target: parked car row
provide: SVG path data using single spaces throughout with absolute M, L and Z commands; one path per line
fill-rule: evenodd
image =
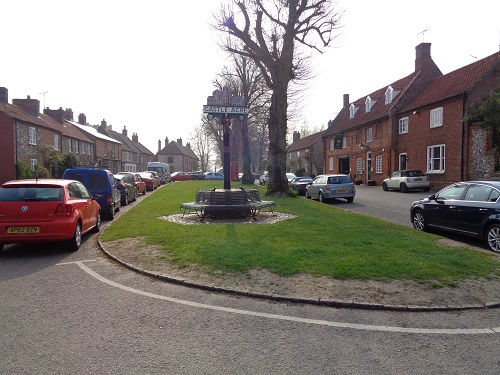
M 115 212 L 119 211 L 121 205 L 126 205 L 131 201 L 136 200 L 139 193 L 144 195 L 148 189 L 155 190 L 158 186 L 158 180 L 149 171 L 140 173 L 122 172 L 114 175 L 109 171 L 101 169 L 85 168 L 66 169 L 62 179 L 30 179 L 10 181 L 0 186 L 0 203 L 1 207 L 0 224 L 0 252 L 5 244 L 18 243 L 65 242 L 68 249 L 74 251 L 80 248 L 83 234 L 91 231 L 99 232 L 102 218 L 113 219 Z

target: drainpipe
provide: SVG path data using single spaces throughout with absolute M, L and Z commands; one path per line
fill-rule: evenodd
M 468 152 L 468 150 L 465 150 L 465 145 L 466 129 L 464 121 L 465 113 L 465 106 L 467 99 L 467 95 L 465 92 L 463 95 L 462 108 L 461 129 L 461 154 L 460 167 L 461 165 L 460 172 L 460 180 L 464 182 L 464 159 L 465 161 L 464 153 Z

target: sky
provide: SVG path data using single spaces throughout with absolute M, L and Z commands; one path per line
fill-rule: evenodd
M 213 13 L 231 0 L 194 0 L 190 2 L 157 0 L 134 1 L 124 0 L 18 0 L 2 2 L 2 37 L 0 45 L 0 86 L 8 89 L 9 99 L 30 97 L 40 100 L 41 109 L 72 108 L 75 121 L 80 113 L 85 113 L 88 124 L 100 124 L 103 119 L 117 132 L 126 127 L 129 138 L 136 132 L 140 142 L 155 154 L 158 150 L 158 141 L 182 139 L 184 145 L 188 142 L 194 128 L 201 123 L 202 107 L 214 89 L 213 82 L 218 72 L 230 62 L 217 45 L 220 35 L 209 27 Z M 478 0 L 471 2 L 449 0 L 409 2 L 398 0 L 336 0 L 336 9 L 344 13 L 341 21 L 342 27 L 332 45 L 322 54 L 315 54 L 311 63 L 314 76 L 308 83 L 307 94 L 296 123 L 290 126 L 298 129 L 304 125 L 315 131 L 326 128 L 327 124 L 341 110 L 344 93 L 353 101 L 414 72 L 415 47 L 422 42 L 431 43 L 431 56 L 441 71 L 445 74 L 499 51 L 500 39 L 500 1 Z

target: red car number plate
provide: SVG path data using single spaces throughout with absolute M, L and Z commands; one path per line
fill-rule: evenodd
M 40 231 L 40 227 L 30 226 L 32 227 L 9 227 L 7 231 L 10 234 L 24 234 L 39 233 Z

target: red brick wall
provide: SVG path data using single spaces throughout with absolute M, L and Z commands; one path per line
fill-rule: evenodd
M 5 115 L 3 112 L 0 112 L 0 153 L 1 157 L 0 170 L 0 184 L 16 178 L 15 162 L 15 148 L 14 125 L 14 119 Z

